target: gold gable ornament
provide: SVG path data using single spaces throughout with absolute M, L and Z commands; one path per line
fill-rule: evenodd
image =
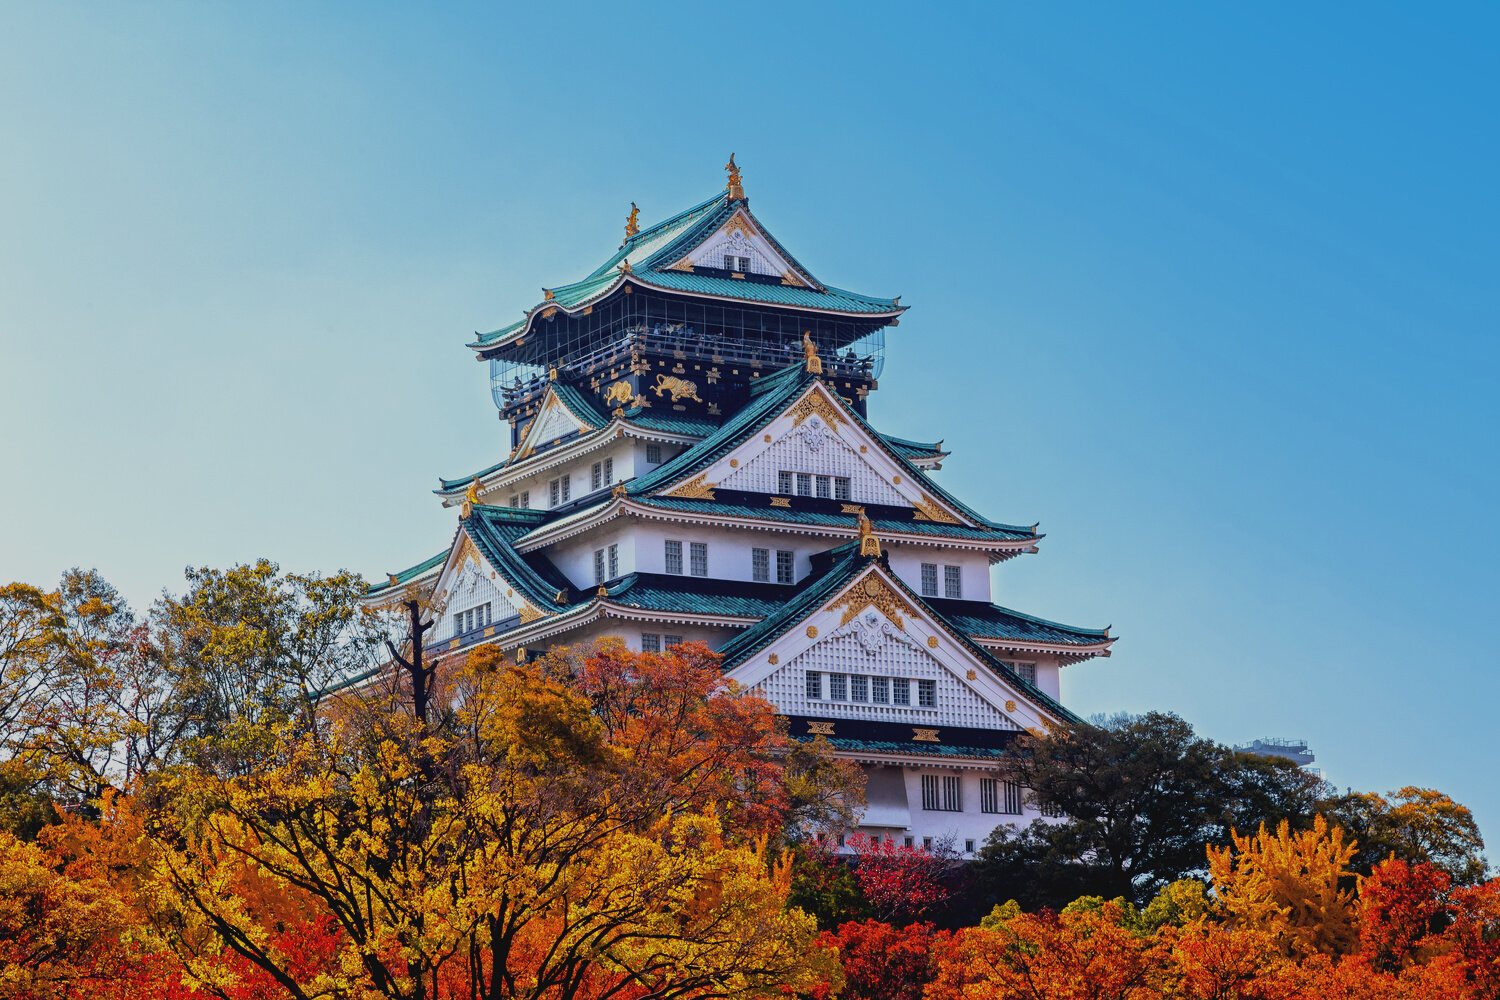
M 823 374 L 823 369 L 816 344 L 811 337 L 811 331 L 804 331 L 802 341 L 806 371 L 813 374 Z

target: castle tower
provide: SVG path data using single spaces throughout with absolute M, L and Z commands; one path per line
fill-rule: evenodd
M 1110 651 L 1109 632 L 1057 624 L 997 606 L 990 600 L 990 566 L 1039 549 L 1036 527 L 992 522 L 944 490 L 929 474 L 948 456 L 939 443 L 913 442 L 875 430 L 866 406 L 882 372 L 885 330 L 898 325 L 904 305 L 822 284 L 752 213 L 733 159 L 725 191 L 663 222 L 641 230 L 633 205 L 621 246 L 587 278 L 551 289 L 519 321 L 467 345 L 490 365 L 492 396 L 509 430 L 505 457 L 481 471 L 441 482 L 436 495 L 459 516 L 449 547 L 370 590 L 371 602 L 393 601 L 414 588 L 430 590 L 438 625 L 429 635 L 435 654 L 493 644 L 520 657 L 612 634 L 646 651 L 697 639 L 723 654 L 726 673 L 776 704 L 797 738 L 827 737 L 839 754 L 859 761 L 870 777 L 863 832 L 918 843 L 946 836 L 971 853 L 998 823 L 1028 823 L 1037 813 L 994 769 L 1017 732 L 1074 720 L 1058 699 L 1061 668 Z

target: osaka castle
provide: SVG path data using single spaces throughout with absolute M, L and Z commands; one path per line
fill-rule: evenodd
M 490 645 L 521 659 L 613 635 L 644 652 L 698 640 L 720 654 L 725 675 L 770 700 L 798 740 L 826 738 L 837 754 L 860 763 L 869 778 L 861 832 L 915 845 L 946 843 L 970 854 L 999 823 L 1025 824 L 1038 814 L 1023 790 L 1005 782 L 995 767 L 1018 732 L 1077 721 L 1060 702 L 1060 670 L 1111 650 L 1109 630 L 1059 625 L 991 602 L 993 565 L 1039 552 L 1038 527 L 991 520 L 941 486 L 933 475 L 950 456 L 941 445 L 886 434 L 873 401 L 882 372 L 886 334 L 905 318 L 901 301 L 829 287 L 754 214 L 732 157 L 726 190 L 664 221 L 643 228 L 632 205 L 622 243 L 581 280 L 551 288 L 514 323 L 476 338 L 466 347 L 489 364 L 491 392 L 508 435 L 495 443 L 493 464 L 440 483 L 435 495 L 456 514 L 454 532 L 437 553 L 370 589 L 368 600 L 382 604 L 425 593 L 437 623 L 424 640 L 433 655 Z

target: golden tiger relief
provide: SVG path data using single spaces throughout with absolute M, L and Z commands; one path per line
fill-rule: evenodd
M 696 394 L 697 386 L 695 382 L 673 376 L 657 374 L 657 383 L 653 390 L 659 398 L 666 392 L 671 392 L 671 399 L 674 403 L 681 398 L 688 398 L 701 403 L 702 401 Z
M 631 387 L 627 381 L 621 380 L 609 386 L 604 395 L 603 399 L 606 404 L 617 403 L 623 406 L 628 404 L 632 397 Z

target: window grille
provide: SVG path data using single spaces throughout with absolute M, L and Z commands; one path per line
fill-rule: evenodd
M 754 548 L 752 552 L 752 578 L 754 582 L 770 582 L 770 553 L 768 549 Z
M 830 477 L 826 476 L 816 476 L 815 479 L 817 497 L 826 499 L 831 498 L 831 484 Z
M 646 446 L 646 463 L 660 465 L 662 461 L 661 446 L 659 443 L 648 443 Z
M 868 702 L 868 686 L 869 678 L 864 675 L 850 675 L 850 700 L 856 702 Z
M 793 551 L 787 550 L 777 550 L 777 583 L 782 584 L 792 584 L 794 580 L 794 563 L 795 555 Z
M 945 597 L 951 599 L 962 599 L 961 570 L 959 566 L 944 566 L 944 577 Z
M 850 479 L 847 477 L 834 477 L 833 481 L 834 489 L 834 499 L 839 500 L 850 500 Z
M 917 680 L 918 692 L 918 707 L 931 708 L 936 708 L 936 681 L 929 679 Z
M 602 584 L 607 578 L 605 574 L 606 566 L 606 553 L 604 549 L 600 549 L 594 551 L 594 575 L 596 584 Z
M 922 810 L 927 811 L 941 811 L 939 780 L 937 775 L 925 775 L 921 776 Z
M 888 704 L 890 700 L 889 691 L 889 679 L 885 677 L 871 677 L 872 697 L 872 702 L 876 704 Z
M 612 544 L 608 546 L 608 579 L 613 579 L 619 576 L 618 567 L 618 544 Z
M 1000 813 L 999 792 L 999 780 L 991 778 L 981 778 L 980 783 L 980 803 L 981 813 L 988 814 L 996 814 Z
M 816 671 L 807 671 L 805 679 L 805 693 L 807 698 L 813 700 L 822 700 L 822 694 L 821 673 Z
M 679 635 L 663 635 L 662 639 L 664 648 L 670 650 L 683 644 L 683 637 Z
M 921 592 L 924 597 L 936 597 L 938 593 L 937 586 L 937 565 L 922 563 L 921 568 Z
M 796 493 L 800 496 L 811 496 L 813 491 L 812 486 L 812 475 L 804 473 L 796 473 Z
M 900 705 L 910 705 L 910 680 L 901 678 L 892 678 L 891 683 L 893 691 L 893 703 Z
M 847 700 L 847 685 L 848 675 L 840 673 L 832 673 L 828 674 L 829 682 L 829 700 L 842 701 Z
M 690 575 L 700 577 L 707 577 L 708 570 L 707 543 L 690 542 Z
M 682 542 L 674 540 L 665 540 L 664 567 L 665 573 L 672 575 L 683 575 L 682 548 Z
M 943 810 L 948 811 L 961 812 L 963 808 L 962 803 L 962 776 L 954 776 L 944 776 L 942 781 L 943 803 Z
M 786 471 L 778 472 L 778 484 L 777 493 L 789 495 L 793 492 L 793 473 Z
M 661 646 L 661 638 L 659 634 L 642 633 L 641 638 L 641 648 L 643 652 L 660 652 Z

